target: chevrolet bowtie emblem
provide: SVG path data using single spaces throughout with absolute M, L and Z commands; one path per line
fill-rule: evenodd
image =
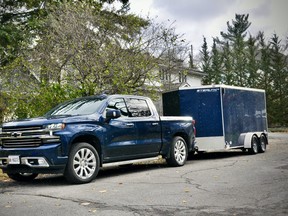
M 22 135 L 23 134 L 18 132 L 14 132 L 10 135 L 13 137 L 18 137 Z

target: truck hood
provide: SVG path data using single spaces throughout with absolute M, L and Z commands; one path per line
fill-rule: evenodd
M 12 122 L 3 123 L 3 127 L 20 127 L 39 126 L 52 124 L 63 123 L 73 123 L 84 122 L 95 121 L 99 121 L 100 115 L 96 114 L 91 114 L 93 115 L 73 116 L 58 116 L 44 117 L 30 118 L 12 121 Z

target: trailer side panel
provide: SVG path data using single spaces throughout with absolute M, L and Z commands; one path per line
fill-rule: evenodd
M 235 147 L 240 145 L 243 143 L 238 143 L 240 134 L 251 132 L 260 132 L 267 131 L 267 117 L 265 99 L 265 91 L 255 91 L 243 89 L 223 88 L 222 92 L 224 124 L 225 141 L 230 144 L 231 147 Z
M 180 115 L 188 116 L 192 115 L 196 122 L 197 133 L 197 137 L 208 137 L 223 136 L 222 117 L 221 109 L 220 90 L 219 88 L 204 88 L 202 89 L 195 89 L 183 90 L 179 91 L 180 99 Z

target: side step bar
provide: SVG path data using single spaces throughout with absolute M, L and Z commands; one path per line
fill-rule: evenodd
M 147 158 L 139 159 L 124 161 L 116 162 L 106 163 L 102 165 L 103 168 L 115 166 L 119 166 L 129 164 L 144 162 L 150 161 L 157 160 L 162 158 L 162 156 L 159 156 L 155 157 Z

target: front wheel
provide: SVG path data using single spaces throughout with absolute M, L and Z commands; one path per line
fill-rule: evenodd
M 67 180 L 72 183 L 87 183 L 93 180 L 97 175 L 99 171 L 99 167 L 100 161 L 98 153 L 96 149 L 91 145 L 87 143 L 77 143 L 72 146 L 72 148 L 70 152 L 68 161 L 64 175 Z
M 7 174 L 9 177 L 10 178 L 16 181 L 23 182 L 28 182 L 33 180 L 39 175 L 36 173 L 7 173 Z
M 170 157 L 168 158 L 167 159 L 167 163 L 171 166 L 182 166 L 184 165 L 186 161 L 188 156 L 188 152 L 187 145 L 185 141 L 182 137 L 177 137 L 174 137 L 172 141 L 170 153 Z

